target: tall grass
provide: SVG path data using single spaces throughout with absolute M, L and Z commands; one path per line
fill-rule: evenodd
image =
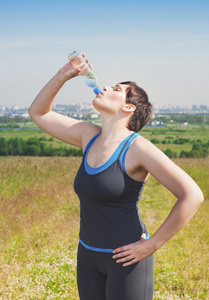
M 1 253 L 0 260 L 1 269 L 0 280 L 0 299 L 77 299 L 77 294 L 75 276 L 76 268 L 75 268 L 77 236 L 79 221 L 79 204 L 72 187 L 74 177 L 79 164 L 79 159 L 49 158 L 18 158 L 14 157 L 0 160 L 1 203 L 0 201 L 1 216 L 0 227 L 1 240 L 0 249 Z
M 209 273 L 208 269 L 209 261 L 209 240 L 208 231 L 209 221 L 208 217 L 209 213 L 209 204 L 208 177 L 209 159 L 176 159 L 175 163 L 185 170 L 198 184 L 204 193 L 205 200 L 191 221 L 176 235 L 160 249 L 156 252 L 155 259 L 155 299 L 209 299 Z M 141 204 L 142 212 L 145 222 L 151 234 L 156 230 L 167 216 L 176 200 L 173 195 L 153 178 L 150 178 L 147 184 Z
M 48 158 L 34 157 L 7 157 L 0 159 L 0 188 L 1 192 L 0 205 L 1 216 L 0 221 L 0 299 L 78 299 L 76 280 L 76 253 L 78 240 L 79 220 L 79 202 L 73 190 L 73 181 L 82 158 L 74 157 L 67 158 L 59 157 Z M 209 238 L 208 234 L 209 222 L 208 218 L 209 212 L 208 172 L 209 164 L 209 159 L 179 159 L 174 161 L 192 176 L 202 189 L 206 199 L 190 223 L 165 245 L 155 253 L 155 300 L 162 299 L 209 299 Z M 153 178 L 149 178 L 140 202 L 140 211 L 151 235 L 155 231 L 167 216 L 175 201 L 174 197 Z

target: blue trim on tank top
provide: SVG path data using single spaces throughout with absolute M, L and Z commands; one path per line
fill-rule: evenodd
M 86 249 L 97 252 L 109 253 L 113 253 L 114 249 L 102 248 L 100 248 L 89 246 L 86 244 L 79 238 L 79 241 Z M 149 239 L 150 238 L 149 233 L 148 233 L 145 239 Z
M 87 150 L 92 141 L 93 140 L 97 138 L 101 133 L 100 131 L 99 133 L 92 137 L 86 146 L 84 150 L 84 155 Z
M 102 166 L 95 168 L 90 167 L 87 162 L 87 157 L 88 153 L 91 148 L 91 147 L 101 133 L 101 132 L 95 136 L 90 140 L 85 149 L 84 166 L 86 172 L 90 175 L 94 175 L 103 171 L 106 169 L 117 160 L 118 156 L 120 153 L 127 140 L 133 133 L 126 137 L 121 143 L 110 158 L 105 162 Z M 125 150 L 127 153 L 128 148 L 135 137 L 141 135 L 137 133 L 135 133 L 128 143 Z M 125 161 L 125 157 L 122 153 L 123 159 L 121 162 L 121 164 L 125 172 L 125 167 L 124 163 Z M 94 139 L 93 143 L 92 144 L 91 141 Z M 89 146 L 90 143 L 91 143 L 90 147 Z
M 130 145 L 134 139 L 138 136 L 142 136 L 141 135 L 137 133 L 133 135 L 133 136 L 128 142 L 120 158 L 120 162 L 123 169 L 126 174 L 127 174 L 125 167 L 125 157 L 128 150 L 130 146 Z

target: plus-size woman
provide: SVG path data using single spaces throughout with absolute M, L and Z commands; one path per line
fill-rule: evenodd
M 151 105 L 145 91 L 132 82 L 121 82 L 112 87 L 104 87 L 102 92 L 93 99 L 93 105 L 101 115 L 103 123 L 102 128 L 98 126 L 61 115 L 52 111 L 52 105 L 56 95 L 65 82 L 78 75 L 80 69 L 72 66 L 70 62 L 62 68 L 56 74 L 41 91 L 29 108 L 29 113 L 32 119 L 44 130 L 53 136 L 69 144 L 82 148 L 84 153 L 82 162 L 76 177 L 74 186 L 80 200 L 80 229 L 77 268 L 77 277 L 80 300 L 153 300 L 154 278 L 154 259 L 153 254 L 184 226 L 192 217 L 203 200 L 202 192 L 193 180 L 156 147 L 137 132 L 149 121 L 151 114 Z M 177 200 L 168 217 L 150 238 L 145 225 L 141 219 L 137 203 L 150 173 L 155 178 L 176 196 Z

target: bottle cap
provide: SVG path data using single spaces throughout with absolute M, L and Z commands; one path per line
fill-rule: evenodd
M 101 93 L 101 89 L 97 86 L 97 87 L 93 89 L 95 90 L 93 90 L 96 95 L 97 93 L 97 95 Z

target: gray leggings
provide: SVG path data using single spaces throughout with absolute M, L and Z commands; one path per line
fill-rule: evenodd
M 110 253 L 102 253 L 89 250 L 85 248 L 79 243 L 77 261 L 77 278 L 79 295 L 81 300 L 153 300 L 154 280 L 154 255 L 151 256 L 141 261 L 130 266 L 125 267 L 120 263 L 116 263 L 112 256 L 114 255 Z

